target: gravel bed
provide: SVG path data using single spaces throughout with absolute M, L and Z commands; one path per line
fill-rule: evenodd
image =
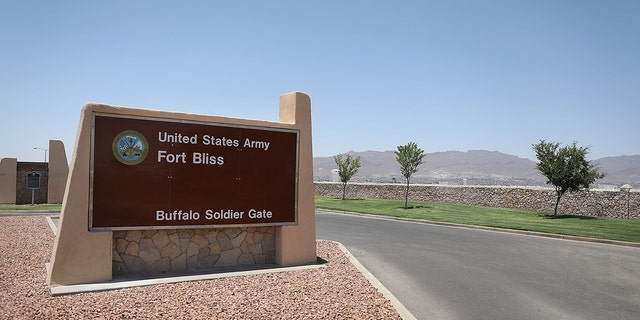
M 389 301 L 363 277 L 334 242 L 317 241 L 317 252 L 319 257 L 327 261 L 325 267 L 316 269 L 169 284 L 165 284 L 108 291 L 52 297 L 46 284 L 45 264 L 49 261 L 54 239 L 53 233 L 42 216 L 10 217 L 0 217 L 0 319 L 234 319 L 401 319 Z

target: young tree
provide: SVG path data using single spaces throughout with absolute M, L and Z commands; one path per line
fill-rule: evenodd
M 408 196 L 409 190 L 410 178 L 412 174 L 418 171 L 418 166 L 423 163 L 423 159 L 425 155 L 423 150 L 419 148 L 415 142 L 411 142 L 406 145 L 402 146 L 397 146 L 397 151 L 395 151 L 396 156 L 396 160 L 400 165 L 400 169 L 402 174 L 406 179 L 407 184 L 405 190 L 405 209 L 409 208 L 408 207 Z
M 548 179 L 547 184 L 554 185 L 557 197 L 553 216 L 557 216 L 558 206 L 560 199 L 567 191 L 572 192 L 587 188 L 597 179 L 603 178 L 606 174 L 599 172 L 599 167 L 590 161 L 586 160 L 586 156 L 589 151 L 589 147 L 578 147 L 576 142 L 569 146 L 561 147 L 558 143 L 542 140 L 538 143 L 532 145 L 534 151 L 539 162 L 536 166 L 537 170 L 543 174 Z
M 347 182 L 358 172 L 361 165 L 360 162 L 360 155 L 354 158 L 350 155 L 348 153 L 344 159 L 342 154 L 339 154 L 333 157 L 338 167 L 338 174 L 343 185 L 343 190 L 342 199 L 345 200 Z

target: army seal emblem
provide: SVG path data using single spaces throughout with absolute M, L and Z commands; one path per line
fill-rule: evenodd
M 115 157 L 118 160 L 122 163 L 128 165 L 135 165 L 141 163 L 146 158 L 148 151 L 148 143 L 145 137 L 137 131 L 127 130 L 120 133 L 113 139 L 112 150 Z

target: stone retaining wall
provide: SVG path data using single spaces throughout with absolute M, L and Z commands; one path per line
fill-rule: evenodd
M 556 198 L 555 189 L 547 188 L 467 186 L 417 185 L 410 185 L 409 200 L 459 204 L 531 210 L 543 212 L 553 212 Z M 574 193 L 567 193 L 561 199 L 558 210 L 559 214 L 567 214 L 600 217 L 607 217 L 640 219 L 640 192 L 633 190 L 629 193 L 616 190 L 591 190 Z M 404 200 L 404 184 L 372 184 L 348 183 L 347 188 L 347 197 L 352 199 L 361 198 L 372 198 Z M 342 183 L 315 182 L 315 195 L 342 197 Z
M 155 273 L 190 270 L 203 270 L 224 267 L 275 264 L 275 227 L 234 227 L 218 229 L 186 229 L 113 231 L 113 275 Z

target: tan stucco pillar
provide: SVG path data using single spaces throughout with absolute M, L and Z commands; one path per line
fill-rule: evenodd
M 50 262 L 50 268 L 47 279 L 50 286 L 75 284 L 96 282 L 110 280 L 112 276 L 111 248 L 112 232 L 89 232 L 88 212 L 89 204 L 89 179 L 92 112 L 90 108 L 86 107 L 82 109 L 71 166 L 71 170 L 65 190 L 57 233 Z
M 316 263 L 316 240 L 313 172 L 311 113 L 311 104 L 309 96 L 300 92 L 294 92 L 280 96 L 280 122 L 293 124 L 300 130 L 299 155 L 298 200 L 298 225 L 278 227 L 276 233 L 276 263 L 285 266 Z
M 63 142 L 58 140 L 50 140 L 49 143 L 48 184 L 48 203 L 53 204 L 62 203 L 67 180 L 69 172 L 69 167 Z
M 0 160 L 0 204 L 16 204 L 16 196 L 17 166 L 17 158 L 4 158 Z

